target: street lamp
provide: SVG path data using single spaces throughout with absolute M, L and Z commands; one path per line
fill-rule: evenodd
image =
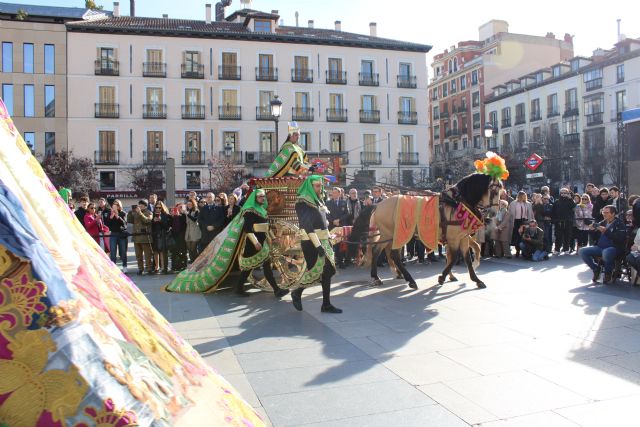
M 490 122 L 486 122 L 484 128 L 484 135 L 486 142 L 486 147 L 488 150 L 489 146 L 489 142 L 490 138 L 492 138 L 494 132 L 494 128 L 492 124 Z
M 282 101 L 280 101 L 278 95 L 275 95 L 273 99 L 270 101 L 271 113 L 274 120 L 275 126 L 275 151 L 277 154 L 278 148 L 278 140 L 279 142 L 278 133 L 278 122 L 282 112 Z

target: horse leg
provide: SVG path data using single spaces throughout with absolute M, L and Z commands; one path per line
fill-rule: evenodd
M 417 289 L 417 284 L 408 271 L 404 265 L 402 264 L 399 250 L 391 250 L 391 256 L 397 267 L 404 279 L 408 281 L 408 286 L 412 289 Z
M 402 279 L 403 277 L 399 268 L 398 265 L 401 264 L 401 260 L 399 263 L 397 260 L 393 255 L 391 250 L 390 245 L 386 245 L 384 249 L 386 256 L 389 261 L 389 266 L 391 270 L 395 275 L 396 280 L 397 279 Z
M 467 251 L 464 258 L 468 268 L 469 273 L 471 280 L 475 282 L 477 286 L 477 288 L 482 289 L 486 288 L 486 285 L 480 280 L 475 272 L 473 264 L 473 259 L 472 261 L 470 250 L 467 250 Z
M 447 263 L 444 269 L 441 274 L 438 278 L 438 282 L 440 285 L 444 284 L 445 279 L 447 275 L 451 273 L 451 269 L 452 269 L 455 258 L 454 252 L 455 253 L 457 253 L 457 249 L 452 249 L 454 248 L 449 247 L 447 251 Z
M 379 254 L 378 246 L 374 244 L 372 248 L 371 249 L 371 273 L 372 283 L 370 283 L 374 286 L 381 286 L 382 282 L 378 276 L 377 271 L 377 258 Z

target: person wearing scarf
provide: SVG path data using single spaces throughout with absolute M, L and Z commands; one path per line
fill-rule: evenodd
M 298 311 L 302 311 L 302 304 L 301 297 L 305 287 L 319 282 L 322 286 L 323 301 L 320 312 L 327 313 L 342 313 L 342 310 L 333 306 L 330 301 L 330 295 L 331 277 L 336 273 L 334 255 L 332 246 L 329 240 L 328 226 L 326 217 L 327 209 L 323 201 L 323 177 L 318 175 L 308 176 L 297 192 L 298 198 L 295 207 L 300 227 L 303 232 L 301 240 L 301 246 L 307 266 L 307 270 L 300 281 L 301 286 L 292 292 L 292 301 L 294 306 Z
M 240 296 L 246 297 L 250 295 L 244 288 L 246 280 L 253 269 L 262 266 L 263 271 L 266 279 L 273 289 L 276 299 L 288 294 L 288 290 L 281 289 L 277 286 L 270 263 L 270 247 L 267 240 L 267 235 L 269 231 L 269 227 L 266 208 L 267 206 L 265 191 L 261 189 L 252 192 L 246 201 L 240 213 L 244 218 L 244 223 L 242 229 L 242 234 L 239 241 L 241 246 L 238 262 L 241 272 L 240 276 L 235 286 L 235 293 Z
M 306 154 L 298 142 L 300 135 L 300 129 L 296 122 L 290 122 L 288 128 L 288 135 L 273 163 L 271 165 L 265 175 L 265 177 L 270 177 L 297 176 L 304 175 L 313 167 L 308 164 L 308 159 Z

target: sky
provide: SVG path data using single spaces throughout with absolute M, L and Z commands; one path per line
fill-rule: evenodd
M 427 56 L 427 64 L 431 63 L 432 57 L 460 41 L 478 39 L 478 27 L 491 19 L 500 19 L 509 22 L 509 32 L 543 36 L 549 31 L 561 39 L 566 32 L 574 36 L 574 51 L 575 55 L 590 56 L 595 48 L 610 49 L 617 40 L 617 19 L 621 18 L 621 33 L 634 38 L 640 38 L 640 1 L 634 0 L 587 1 L 565 0 L 538 0 L 534 1 L 494 0 L 421 1 L 417 0 L 392 1 L 386 0 L 253 0 L 252 8 L 264 11 L 278 10 L 285 25 L 295 25 L 295 11 L 299 12 L 300 26 L 306 26 L 308 20 L 314 20 L 316 28 L 334 28 L 334 21 L 341 20 L 343 31 L 369 34 L 369 22 L 376 22 L 379 37 L 415 42 L 434 46 Z M 217 0 L 136 0 L 136 16 L 160 17 L 166 13 L 171 18 L 204 19 L 206 2 L 215 5 Z M 11 3 L 42 4 L 75 7 L 84 7 L 84 0 L 6 0 Z M 120 0 L 121 14 L 129 14 L 129 0 Z M 101 5 L 108 10 L 113 10 L 113 1 L 96 0 L 96 4 Z M 232 4 L 226 11 L 227 15 L 241 7 L 240 0 L 233 0 Z

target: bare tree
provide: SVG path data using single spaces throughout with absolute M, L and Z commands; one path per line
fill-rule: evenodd
M 241 185 L 246 175 L 245 169 L 234 162 L 232 158 L 214 155 L 209 158 L 207 162 L 209 171 L 209 177 L 201 177 L 201 183 L 205 184 L 209 189 L 213 189 L 225 191 L 229 191 Z
M 72 151 L 61 151 L 49 155 L 44 158 L 42 162 L 42 167 L 52 183 L 57 188 L 61 187 L 66 187 L 75 192 L 88 193 L 97 189 L 97 171 L 91 159 L 82 157 L 74 157 Z
M 164 177 L 163 173 L 164 169 L 164 164 L 148 164 L 136 165 L 126 170 L 126 173 L 129 178 L 129 186 L 141 197 L 147 196 L 150 194 L 164 191 Z

